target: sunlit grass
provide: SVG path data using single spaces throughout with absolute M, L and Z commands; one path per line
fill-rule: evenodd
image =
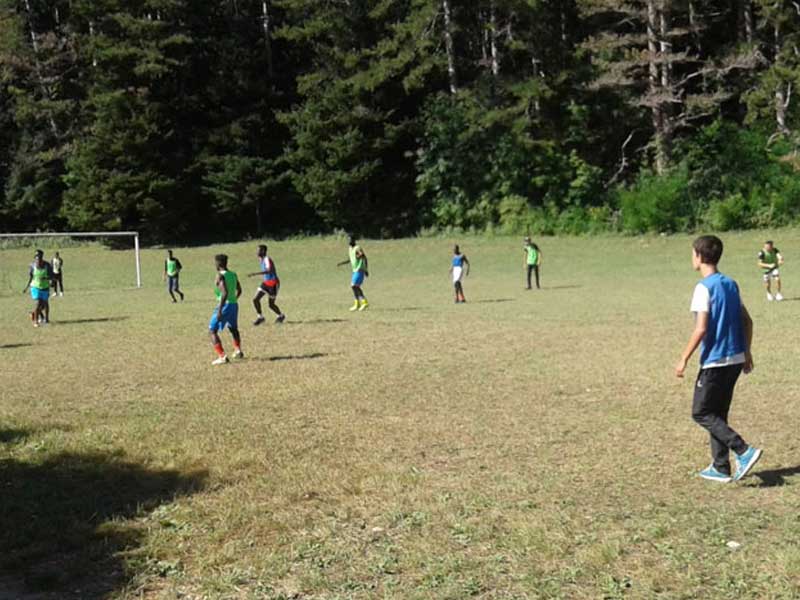
M 473 238 L 364 242 L 372 273 L 365 287 L 372 308 L 352 315 L 347 269 L 334 266 L 347 255 L 344 239 L 318 238 L 269 244 L 283 282 L 279 302 L 289 319 L 284 326 L 250 327 L 255 279 L 245 280 L 242 315 L 245 361 L 214 369 L 206 329 L 213 304 L 213 254 L 226 251 L 240 275 L 256 269 L 255 244 L 179 249 L 186 302 L 173 306 L 161 282 L 163 251 L 144 251 L 145 289 L 134 290 L 133 254 L 94 246 L 64 250 L 66 296 L 52 301 L 53 326 L 36 330 L 27 319 L 30 299 L 22 294 L 30 250 L 0 250 L 0 355 L 3 387 L 0 408 L 0 475 L 40 473 L 39 467 L 74 473 L 73 457 L 94 457 L 88 481 L 102 481 L 104 468 L 120 471 L 111 509 L 95 517 L 83 506 L 71 516 L 111 543 L 92 547 L 97 565 L 113 560 L 124 573 L 92 597 L 215 598 L 723 598 L 792 598 L 800 595 L 800 503 L 795 488 L 800 480 L 796 419 L 800 390 L 796 375 L 799 301 L 766 304 L 754 260 L 764 234 L 727 234 L 722 269 L 738 280 L 754 319 L 756 372 L 740 383 L 731 413 L 735 428 L 767 452 L 752 478 L 724 488 L 698 480 L 695 472 L 708 464 L 707 438 L 690 419 L 691 382 L 674 379 L 671 369 L 692 327 L 687 307 L 696 276 L 690 269 L 690 237 L 543 239 L 543 291 L 525 292 L 521 239 Z M 28 580 L 33 589 L 69 589 L 70 583 L 52 576 L 76 548 L 46 540 L 35 526 L 27 543 L 17 540 L 7 564 L 45 576 Z M 465 284 L 467 305 L 453 305 L 448 269 L 452 244 L 458 241 L 473 265 Z M 794 272 L 796 230 L 771 233 L 786 257 L 786 297 L 800 297 L 800 274 Z M 122 507 L 129 488 L 138 507 Z M 66 507 L 54 498 L 54 514 Z

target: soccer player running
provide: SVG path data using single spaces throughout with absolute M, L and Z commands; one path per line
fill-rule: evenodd
M 29 279 L 22 293 L 26 293 L 30 287 L 31 296 L 35 303 L 34 309 L 31 313 L 31 319 L 34 327 L 39 327 L 40 323 L 45 324 L 49 324 L 49 303 L 50 283 L 53 277 L 52 270 L 52 266 L 44 260 L 44 254 L 42 250 L 36 250 L 34 260 L 29 269 Z
M 763 280 L 766 288 L 767 298 L 768 301 L 784 301 L 781 291 L 782 286 L 779 269 L 784 263 L 784 259 L 780 252 L 774 245 L 773 241 L 767 240 L 758 255 L 758 265 L 763 271 Z M 771 285 L 774 279 L 776 286 L 776 293 L 773 297 Z
M 470 264 L 465 254 L 462 254 L 458 245 L 455 245 L 454 252 L 450 269 L 455 291 L 455 303 L 465 303 L 466 301 L 463 290 L 462 281 L 462 276 L 468 276 L 470 271 Z
M 267 245 L 258 245 L 257 257 L 258 257 L 261 270 L 257 272 L 249 274 L 248 277 L 263 276 L 263 280 L 256 292 L 252 301 L 257 314 L 256 318 L 252 325 L 258 326 L 265 321 L 262 311 L 261 300 L 265 294 L 268 296 L 268 306 L 277 316 L 275 323 L 282 323 L 286 319 L 285 315 L 277 305 L 276 300 L 280 287 L 280 282 L 274 262 L 268 255 L 267 250 Z
M 176 303 L 175 293 L 179 294 L 181 301 L 184 301 L 184 295 L 179 286 L 179 277 L 182 269 L 182 265 L 178 259 L 173 256 L 173 251 L 168 249 L 164 267 L 164 272 L 163 279 L 168 282 L 168 291 L 172 299 L 172 303 Z
M 541 251 L 537 245 L 531 241 L 531 237 L 526 237 L 524 240 L 524 250 L 526 263 L 527 283 L 526 290 L 532 290 L 532 274 L 535 274 L 536 289 L 540 289 L 540 270 L 542 255 Z
M 54 297 L 57 295 L 63 297 L 64 293 L 63 278 L 63 260 L 60 256 L 59 252 L 55 252 L 54 257 L 51 262 L 53 279 L 52 280 L 52 292 Z
M 211 317 L 209 324 L 210 335 L 213 347 L 218 356 L 211 365 L 221 365 L 230 362 L 223 348 L 219 333 L 227 327 L 232 335 L 234 348 L 233 358 L 244 358 L 241 348 L 241 339 L 238 327 L 238 299 L 241 295 L 242 291 L 238 277 L 235 272 L 228 270 L 228 256 L 224 254 L 215 255 L 215 261 L 217 273 L 215 281 L 215 294 L 218 301 L 218 305 Z
M 352 269 L 351 286 L 355 299 L 354 303 L 349 311 L 363 311 L 367 309 L 369 305 L 361 287 L 366 279 L 369 275 L 367 256 L 358 244 L 355 236 L 351 236 L 349 242 L 349 259 L 338 263 L 337 266 L 341 266 L 350 263 Z

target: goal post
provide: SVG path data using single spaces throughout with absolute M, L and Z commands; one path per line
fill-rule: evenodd
M 137 288 L 142 288 L 140 244 L 139 232 L 135 231 L 125 231 L 121 232 L 50 232 L 44 233 L 40 232 L 24 233 L 0 233 L 0 240 L 4 239 L 41 238 L 83 238 L 116 237 L 132 237 L 134 245 L 135 257 L 136 278 Z

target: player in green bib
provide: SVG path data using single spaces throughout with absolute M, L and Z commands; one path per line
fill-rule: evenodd
M 214 291 L 218 304 L 211 317 L 209 324 L 210 335 L 213 347 L 218 356 L 211 364 L 216 365 L 227 364 L 229 360 L 223 348 L 219 334 L 226 326 L 232 335 L 234 348 L 234 358 L 244 358 L 241 348 L 241 338 L 238 326 L 238 299 L 241 295 L 242 291 L 238 277 L 235 272 L 228 270 L 228 255 L 220 254 L 215 256 L 215 261 L 217 272 Z
M 355 300 L 353 305 L 350 309 L 351 312 L 356 311 L 363 311 L 367 309 L 369 305 L 362 289 L 365 278 L 369 276 L 368 261 L 366 254 L 358 244 L 355 236 L 351 236 L 349 243 L 349 259 L 341 262 L 337 266 L 345 265 L 349 263 L 352 269 L 351 286 Z
M 173 256 L 173 250 L 168 250 L 165 262 L 163 279 L 168 282 L 168 293 L 170 294 L 173 304 L 177 302 L 175 295 L 177 292 L 182 302 L 184 299 L 184 294 L 180 289 L 179 278 L 182 266 L 179 260 Z
M 783 257 L 780 252 L 774 245 L 773 241 L 767 240 L 758 255 L 758 266 L 762 269 L 764 282 L 768 301 L 782 301 L 784 298 L 781 292 L 782 286 L 779 267 L 783 265 L 784 261 Z M 773 297 L 771 286 L 773 280 L 776 285 L 776 293 Z
M 22 293 L 26 293 L 30 288 L 32 298 L 35 302 L 34 309 L 31 313 L 31 318 L 34 327 L 39 327 L 40 324 L 49 324 L 49 300 L 50 286 L 53 275 L 52 268 L 50 264 L 43 259 L 44 254 L 42 250 L 36 250 L 34 261 L 30 266 L 29 271 L 29 279 Z
M 524 240 L 524 248 L 527 279 L 527 290 L 532 290 L 532 274 L 535 274 L 536 289 L 540 289 L 540 268 L 542 255 L 541 251 L 537 245 L 531 241 L 530 237 L 526 237 Z

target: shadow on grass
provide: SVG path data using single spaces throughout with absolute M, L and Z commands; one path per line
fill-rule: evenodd
M 561 285 L 559 286 L 543 286 L 541 290 L 565 290 L 580 289 L 584 286 L 580 285 Z
M 142 516 L 179 496 L 191 494 L 203 488 L 208 472 L 181 473 L 174 470 L 156 470 L 105 454 L 62 453 L 40 461 L 30 462 L 14 459 L 0 459 L 0 588 L 12 590 L 9 597 L 19 598 L 34 597 L 99 600 L 124 587 L 133 575 L 121 554 L 140 547 L 145 531 L 125 520 Z M 3 433 L 8 437 L 15 435 L 13 431 Z
M 17 429 L 0 429 L 0 444 L 16 444 L 28 438 L 31 432 L 27 430 Z
M 10 344 L 0 344 L 0 349 L 13 349 L 33 346 L 33 344 L 31 343 L 12 343 Z
M 322 358 L 329 355 L 326 353 L 308 353 L 310 354 L 298 355 L 287 355 L 281 356 L 261 357 L 250 359 L 255 361 L 270 362 L 285 361 L 312 360 Z
M 472 302 L 474 304 L 489 304 L 500 303 L 513 302 L 516 300 L 512 298 L 500 298 L 496 299 L 488 299 L 480 300 Z
M 800 464 L 799 466 L 757 472 L 753 475 L 761 479 L 761 483 L 759 487 L 776 487 L 783 486 L 787 484 L 785 477 L 790 477 L 794 475 L 800 474 Z
M 342 323 L 347 322 L 343 319 L 337 318 L 331 318 L 329 319 L 319 319 L 307 320 L 291 321 L 287 321 L 282 325 L 299 325 L 322 324 L 329 324 Z
M 68 325 L 83 324 L 98 323 L 121 322 L 129 319 L 129 316 L 119 316 L 115 317 L 103 317 L 79 319 L 56 320 L 51 324 L 56 325 Z

